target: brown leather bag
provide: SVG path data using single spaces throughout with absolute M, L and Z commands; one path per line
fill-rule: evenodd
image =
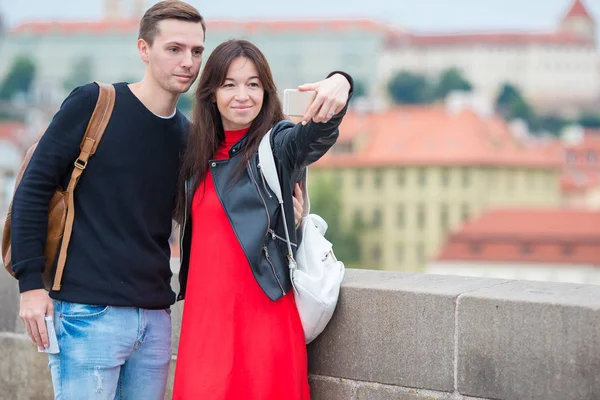
M 56 191 L 49 204 L 48 215 L 48 228 L 44 254 L 46 261 L 42 277 L 46 289 L 58 291 L 61 286 L 61 280 L 67 255 L 67 250 L 71 235 L 74 218 L 74 202 L 73 193 L 80 177 L 87 165 L 88 160 L 95 152 L 110 119 L 115 101 L 115 89 L 113 85 L 95 82 L 100 88 L 98 100 L 89 122 L 80 147 L 81 151 L 79 156 L 74 163 L 74 167 L 68 186 L 64 191 L 60 186 Z M 5 223 L 2 239 L 2 256 L 5 267 L 10 274 L 14 276 L 11 260 L 11 245 L 10 240 L 12 201 L 11 201 Z M 36 147 L 37 141 L 27 152 L 16 181 L 15 191 L 19 184 Z M 53 267 L 58 254 L 58 259 L 54 281 L 52 286 Z

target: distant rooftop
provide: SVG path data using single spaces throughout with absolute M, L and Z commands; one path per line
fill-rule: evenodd
M 249 32 L 258 31 L 281 32 L 296 32 L 301 31 L 308 32 L 318 30 L 340 31 L 347 30 L 355 30 L 387 33 L 393 30 L 386 24 L 368 19 L 344 19 L 336 20 L 265 20 L 251 21 L 217 20 L 207 21 L 207 31 L 240 31 Z M 43 33 L 76 34 L 100 34 L 114 32 L 137 32 L 139 25 L 139 19 L 124 19 L 118 20 L 72 21 L 41 21 L 24 23 L 15 27 L 9 34 L 15 35 L 31 33 L 38 34 Z
M 424 106 L 403 106 L 379 112 L 358 113 L 350 112 L 344 119 L 340 127 L 340 137 L 335 147 L 314 165 L 320 167 L 427 165 L 491 165 L 521 167 L 538 167 L 558 170 L 563 163 L 559 152 L 528 145 L 513 136 L 507 123 L 498 116 L 484 117 L 469 109 L 465 109 L 454 113 L 441 106 L 427 105 Z M 338 151 L 345 146 L 349 151 Z
M 480 217 L 466 223 L 456 232 L 452 233 L 436 259 L 442 261 L 464 261 L 513 262 L 536 262 L 574 264 L 591 263 L 600 266 L 600 212 L 568 209 L 498 209 L 482 213 Z

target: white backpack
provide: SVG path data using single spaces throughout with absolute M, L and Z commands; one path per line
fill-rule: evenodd
M 337 304 L 341 283 L 343 279 L 345 270 L 344 264 L 335 257 L 332 249 L 332 245 L 324 236 L 328 226 L 324 219 L 315 214 L 309 214 L 310 204 L 307 185 L 304 185 L 304 191 L 305 215 L 301 223 L 302 235 L 302 241 L 298 247 L 295 261 L 293 255 L 285 215 L 281 189 L 270 142 L 271 129 L 260 142 L 258 154 L 260 165 L 265 178 L 270 188 L 275 194 L 280 204 L 285 230 L 285 235 L 287 243 L 290 273 L 294 296 L 304 331 L 306 343 L 310 343 L 322 332 L 330 320 Z

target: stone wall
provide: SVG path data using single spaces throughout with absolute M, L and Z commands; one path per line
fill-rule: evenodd
M 336 313 L 327 329 L 308 349 L 312 400 L 438 400 L 483 399 L 600 400 L 600 286 L 471 278 L 359 270 L 348 270 Z M 3 356 L 0 361 L 0 392 L 3 398 L 18 400 L 52 399 L 46 356 L 37 352 L 24 333 L 18 318 L 18 295 L 15 282 L 6 275 L 0 279 L 0 346 Z M 174 333 L 172 374 L 177 352 L 182 303 L 173 308 Z

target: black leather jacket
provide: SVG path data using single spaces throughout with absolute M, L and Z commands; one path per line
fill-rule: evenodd
M 243 249 L 256 280 L 269 298 L 275 300 L 284 296 L 291 288 L 290 276 L 286 257 L 287 249 L 281 211 L 276 198 L 269 188 L 259 166 L 257 152 L 249 161 L 245 172 L 234 185 L 230 185 L 231 175 L 236 173 L 246 141 L 245 136 L 229 150 L 230 159 L 210 161 L 210 169 L 218 196 L 232 225 L 237 238 Z M 294 255 L 297 247 L 297 237 L 294 225 L 294 215 L 292 199 L 294 184 L 301 179 L 307 166 L 316 161 L 326 153 L 338 138 L 338 128 L 347 109 L 347 105 L 343 110 L 326 123 L 316 123 L 310 122 L 305 126 L 282 120 L 273 127 L 271 138 L 274 156 L 281 184 L 287 222 Z M 179 274 L 180 290 L 177 300 L 184 300 L 188 273 L 190 252 L 192 237 L 190 208 L 194 185 L 187 181 L 186 186 L 186 217 L 180 228 L 181 265 Z M 227 284 L 227 278 L 223 277 L 223 284 Z

